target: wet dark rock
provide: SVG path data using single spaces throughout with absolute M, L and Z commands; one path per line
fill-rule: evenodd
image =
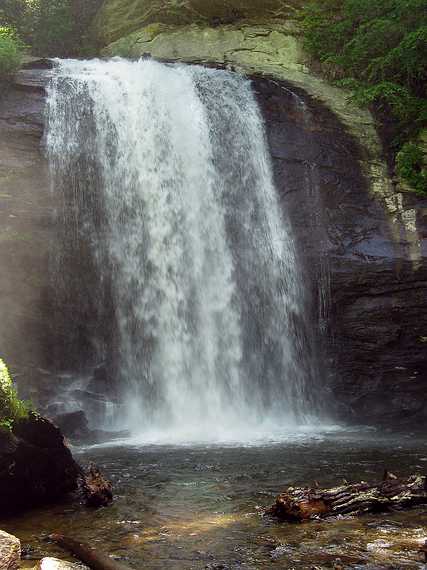
M 87 387 L 88 391 L 98 394 L 113 396 L 116 391 L 113 378 L 111 376 L 108 369 L 106 365 L 100 365 L 94 369 L 93 376 L 89 383 Z
M 55 501 L 77 488 L 77 484 L 81 471 L 72 456 L 59 429 L 46 419 L 31 412 L 28 418 L 16 422 L 12 433 L 6 432 L 0 432 L 0 511 L 9 513 Z
M 37 59 L 37 58 L 26 62 L 20 67 L 23 69 L 28 69 L 45 70 L 52 69 L 56 66 L 53 60 L 48 58 L 41 58 Z
M 89 431 L 88 421 L 85 412 L 80 410 L 80 411 L 69 412 L 58 415 L 52 418 L 53 423 L 60 428 L 65 437 L 72 439 L 82 440 L 88 437 L 90 430 Z
M 85 411 L 79 410 L 80 411 L 68 412 L 52 417 L 52 422 L 59 427 L 63 434 L 74 443 L 79 444 L 97 444 L 119 439 L 126 438 L 130 435 L 127 430 L 113 431 L 98 429 L 90 429 Z
M 311 319 L 318 333 L 318 374 L 315 379 L 317 393 L 323 389 L 322 399 L 335 400 L 335 417 L 346 422 L 391 425 L 395 424 L 424 425 L 427 418 L 427 393 L 425 389 L 427 374 L 427 221 L 427 200 L 408 194 L 395 195 L 394 200 L 399 204 L 392 218 L 380 193 L 376 196 L 369 190 L 371 182 L 366 174 L 370 167 L 367 150 L 358 145 L 338 119 L 328 108 L 285 82 L 255 79 L 254 84 L 265 121 L 276 183 L 284 209 L 289 213 L 296 239 L 299 256 L 303 263 L 304 279 L 311 289 Z

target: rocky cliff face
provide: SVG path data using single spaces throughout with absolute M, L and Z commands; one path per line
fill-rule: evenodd
M 105 54 L 137 57 L 148 53 L 160 59 L 230 66 L 251 75 L 265 119 L 277 185 L 284 208 L 290 210 L 312 297 L 313 326 L 318 330 L 319 358 L 318 383 L 327 389 L 318 393 L 334 402 L 333 410 L 342 420 L 373 424 L 405 422 L 415 425 L 426 420 L 427 284 L 427 202 L 400 191 L 389 178 L 374 124 L 368 112 L 354 107 L 347 101 L 345 93 L 330 86 L 308 71 L 296 28 L 291 16 L 294 5 L 271 2 L 266 10 L 259 10 L 260 3 L 244 3 L 239 12 L 227 11 L 235 1 L 228 0 L 227 9 L 221 17 L 208 13 L 205 3 L 186 2 L 178 20 L 163 2 L 107 0 L 97 20 L 98 29 L 105 41 L 116 40 L 105 49 Z M 18 152 L 30 152 L 29 171 L 17 170 L 15 203 L 24 205 L 29 191 L 38 198 L 28 217 L 38 248 L 29 242 L 16 250 L 17 238 L 0 255 L 10 269 L 0 308 L 14 328 L 0 326 L 2 346 L 6 347 L 5 354 L 12 366 L 24 360 L 32 370 L 44 363 L 43 354 L 50 353 L 63 343 L 60 330 L 44 333 L 49 314 L 41 300 L 48 288 L 46 273 L 40 271 L 46 264 L 50 226 L 39 222 L 51 205 L 46 193 L 47 182 L 40 157 L 40 124 L 31 136 L 27 131 L 22 140 L 29 144 Z M 24 99 L 3 98 L 0 116 L 15 116 L 11 123 L 19 124 L 30 99 L 39 97 L 27 90 Z M 26 286 L 28 298 L 15 293 L 29 278 L 23 261 L 25 254 L 31 259 L 34 274 L 42 277 L 34 287 Z M 23 339 L 27 321 L 21 314 L 33 315 L 33 340 Z M 15 138 L 6 134 L 1 143 L 8 149 Z M 14 210 L 10 206 L 5 219 L 16 220 Z M 235 14 L 233 22 L 223 20 L 230 13 Z M 3 177 L 1 192 L 9 186 Z
M 12 371 L 23 374 L 29 379 L 37 373 L 37 368 L 43 368 L 49 359 L 47 354 L 49 313 L 47 309 L 48 287 L 48 262 L 49 244 L 52 239 L 52 211 L 54 206 L 48 183 L 46 163 L 41 150 L 44 117 L 43 113 L 45 93 L 39 79 L 44 72 L 39 70 L 34 73 L 23 71 L 15 84 L 0 84 L 0 309 L 0 353 L 9 359 Z
M 322 358 L 318 376 L 319 384 L 325 384 L 335 403 L 336 413 L 341 420 L 371 424 L 425 425 L 427 397 L 425 390 L 427 371 L 427 200 L 421 200 L 410 194 L 395 194 L 397 203 L 393 214 L 380 195 L 372 193 L 372 182 L 364 166 L 367 150 L 346 130 L 333 112 L 289 83 L 256 79 L 254 83 L 266 122 L 277 186 L 282 198 L 283 207 L 290 211 L 300 250 L 312 289 L 313 321 L 318 323 L 318 332 Z
M 336 400 L 338 415 L 344 419 L 369 423 L 399 421 L 416 423 L 426 420 L 427 342 L 427 202 L 402 191 L 389 177 L 373 120 L 369 113 L 352 105 L 344 91 L 331 87 L 309 70 L 294 12 L 304 2 L 245 2 L 245 7 L 237 0 L 221 1 L 221 8 L 210 2 L 187 0 L 178 15 L 165 0 L 142 1 L 106 0 L 95 24 L 106 55 L 140 56 L 149 55 L 165 60 L 228 66 L 253 76 L 266 122 L 277 183 L 285 207 L 290 209 L 302 256 L 312 285 L 313 317 L 319 324 L 319 345 L 324 358 L 318 379 L 327 385 Z M 131 14 L 137 17 L 129 24 Z
M 296 8 L 302 4 L 302 0 L 289 0 L 285 2 L 281 0 L 185 0 L 178 2 L 174 0 L 106 0 L 96 19 L 96 27 L 104 44 L 114 41 L 149 24 L 160 22 L 172 26 L 192 24 L 199 24 L 207 26 L 219 26 L 236 22 L 267 21 L 277 21 L 290 18 L 294 13 Z

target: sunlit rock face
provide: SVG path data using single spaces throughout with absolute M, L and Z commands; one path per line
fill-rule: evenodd
M 296 16 L 297 9 L 303 2 L 288 3 L 283 7 L 272 9 L 264 3 L 256 3 L 257 17 L 228 19 L 201 17 L 199 13 L 190 12 L 182 19 L 174 18 L 166 7 L 167 2 L 160 2 L 155 6 L 164 6 L 164 11 L 144 11 L 147 5 L 142 0 L 131 3 L 109 0 L 104 4 L 95 21 L 93 32 L 98 39 L 102 55 L 107 56 L 120 56 L 128 58 L 152 57 L 164 61 L 198 63 L 234 69 L 244 74 L 271 77 L 290 82 L 329 107 L 356 138 L 364 149 L 363 168 L 367 173 L 372 191 L 382 196 L 393 197 L 394 192 L 382 154 L 381 146 L 372 117 L 368 111 L 357 106 L 350 101 L 349 93 L 342 89 L 332 86 L 310 70 L 308 57 L 303 48 L 303 34 Z M 145 15 L 142 19 L 129 18 L 135 11 Z M 118 27 L 111 33 L 113 26 Z M 233 12 L 228 2 L 227 7 Z
M 97 29 L 101 32 L 102 39 L 106 44 L 149 24 L 158 23 L 173 25 L 183 25 L 196 23 L 215 26 L 242 21 L 253 20 L 259 21 L 266 20 L 287 19 L 295 13 L 295 9 L 302 4 L 301 0 L 292 0 L 285 3 L 280 0 L 186 0 L 177 2 L 176 0 L 108 0 L 104 4 L 97 17 L 96 22 Z

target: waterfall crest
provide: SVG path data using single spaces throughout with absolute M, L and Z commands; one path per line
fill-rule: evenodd
M 107 310 L 110 335 L 105 335 L 105 322 L 91 327 L 94 360 L 108 360 L 119 392 L 118 419 L 145 438 L 174 440 L 247 439 L 248 435 L 304 424 L 311 409 L 310 394 L 311 360 L 305 320 L 305 294 L 289 221 L 282 210 L 275 190 L 263 123 L 249 80 L 237 74 L 194 66 L 168 65 L 146 60 L 133 62 L 117 59 L 109 61 L 59 61 L 49 89 L 47 146 L 54 191 L 63 193 L 65 238 L 79 252 L 84 247 L 97 281 L 91 295 L 97 318 Z

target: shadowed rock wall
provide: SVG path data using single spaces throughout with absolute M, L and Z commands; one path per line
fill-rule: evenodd
M 43 132 L 43 112 L 45 96 L 44 90 L 31 73 L 23 72 L 19 81 L 13 85 L 0 84 L 0 355 L 7 359 L 12 371 L 24 375 L 29 379 L 38 374 L 37 368 L 44 368 L 49 360 L 46 350 L 50 340 L 48 331 L 49 313 L 47 309 L 48 285 L 49 244 L 53 238 L 51 213 L 53 209 L 53 203 L 49 188 L 46 163 L 41 150 L 41 140 Z
M 409 194 L 401 194 L 400 215 L 392 218 L 380 197 L 371 192 L 371 182 L 363 166 L 367 151 L 353 138 L 329 109 L 287 83 L 258 79 L 254 83 L 266 122 L 277 186 L 281 196 L 283 207 L 290 211 L 294 229 L 312 290 L 313 306 L 313 323 L 318 322 L 319 345 L 324 367 L 319 373 L 319 382 L 325 382 L 335 402 L 335 410 L 341 420 L 357 422 L 424 425 L 427 418 L 427 239 L 427 202 Z

